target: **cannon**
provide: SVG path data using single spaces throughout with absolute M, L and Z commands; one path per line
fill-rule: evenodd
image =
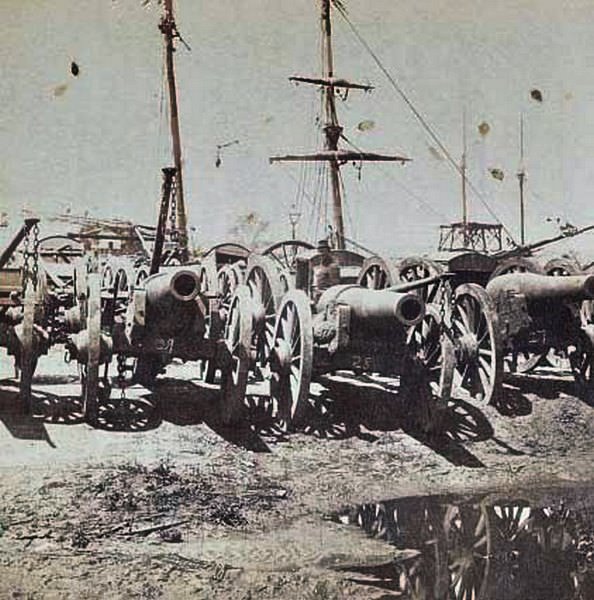
M 246 283 L 250 290 L 253 306 L 253 326 L 252 353 L 255 358 L 256 369 L 260 374 L 268 375 L 268 359 L 272 343 L 277 315 L 284 295 L 290 290 L 295 288 L 306 289 L 309 285 L 310 268 L 314 269 L 319 265 L 320 256 L 311 244 L 298 240 L 290 240 L 274 244 L 260 253 L 251 253 L 247 260 Z M 339 266 L 341 282 L 355 285 L 364 257 L 352 250 L 332 250 L 332 255 Z
M 594 357 L 594 329 L 590 323 L 584 323 L 580 309 L 582 303 L 594 299 L 594 275 L 576 275 L 560 277 L 553 277 L 527 273 L 518 273 L 499 276 L 488 283 L 486 290 L 493 300 L 499 317 L 500 334 L 504 350 L 512 363 L 518 360 L 517 356 L 543 356 L 551 349 L 559 355 L 566 357 L 578 388 L 578 393 L 589 402 L 593 400 L 594 383 L 592 364 Z
M 288 429 L 303 426 L 307 418 L 310 384 L 324 375 L 347 370 L 356 374 L 376 374 L 390 378 L 400 377 L 400 388 L 411 392 L 414 385 L 419 397 L 425 368 L 419 361 L 407 343 L 408 330 L 423 320 L 425 313 L 425 303 L 417 294 L 392 290 L 371 290 L 355 284 L 347 263 L 344 279 L 322 291 L 317 299 L 313 283 L 314 267 L 319 264 L 319 255 L 297 257 L 295 288 L 288 291 L 279 303 L 274 328 L 271 333 L 268 360 L 270 372 L 270 395 L 276 419 L 279 425 Z M 448 398 L 453 374 L 453 362 L 446 359 L 440 366 L 439 378 L 441 399 Z M 440 356 L 451 357 L 448 349 L 440 351 Z M 343 251 L 332 251 L 340 258 Z
M 469 222 L 442 225 L 440 229 L 440 238 L 437 251 L 425 256 L 409 256 L 396 259 L 387 259 L 377 256 L 368 257 L 362 267 L 359 282 L 367 287 L 386 287 L 403 282 L 423 279 L 445 271 L 453 274 L 452 283 L 453 287 L 467 283 L 475 283 L 484 286 L 493 278 L 506 274 L 524 272 L 540 274 L 561 275 L 578 274 L 582 269 L 572 259 L 551 259 L 543 266 L 535 258 L 535 253 L 550 245 L 582 234 L 594 229 L 594 225 L 564 230 L 558 235 L 528 244 L 504 248 L 502 225 Z M 431 296 L 435 289 L 427 288 L 423 291 Z
M 439 389 L 443 358 L 442 353 L 444 336 L 453 348 L 454 356 L 454 369 L 451 393 L 455 396 L 469 397 L 487 403 L 495 400 L 502 378 L 503 366 L 497 313 L 491 299 L 482 286 L 459 277 L 457 273 L 444 272 L 437 263 L 424 259 L 416 258 L 402 262 L 401 276 L 390 265 L 390 261 L 377 257 L 371 257 L 365 261 L 358 280 L 360 285 L 373 290 L 389 289 L 416 293 L 426 304 L 424 317 L 409 329 L 408 344 L 425 365 L 432 378 L 433 387 Z M 487 257 L 481 257 L 481 262 L 476 262 L 475 269 L 481 269 Z
M 238 288 L 230 304 L 228 318 L 222 335 L 215 340 L 207 335 L 206 320 L 208 298 L 200 293 L 200 276 L 195 269 L 182 266 L 165 268 L 136 282 L 126 294 L 122 294 L 119 279 L 123 274 L 123 270 L 116 274 L 111 288 L 112 298 L 102 299 L 100 274 L 88 273 L 86 280 L 86 288 L 78 311 L 80 330 L 70 335 L 67 347 L 71 357 L 81 365 L 83 374 L 82 382 L 85 416 L 93 424 L 100 416 L 101 406 L 110 398 L 112 383 L 108 371 L 116 357 L 117 369 L 116 384 L 120 387 L 122 395 L 129 384 L 139 383 L 150 389 L 158 376 L 173 359 L 185 361 L 209 361 L 222 373 L 220 384 L 224 418 L 229 421 L 238 413 L 236 406 L 243 402 L 248 372 L 251 314 L 251 305 L 247 287 Z

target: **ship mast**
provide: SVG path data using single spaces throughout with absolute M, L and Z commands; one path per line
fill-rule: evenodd
M 370 85 L 355 83 L 335 77 L 332 40 L 331 0 L 321 0 L 321 21 L 323 57 L 323 72 L 321 77 L 307 77 L 299 76 L 289 77 L 291 81 L 322 86 L 322 102 L 324 110 L 324 123 L 323 130 L 325 137 L 324 151 L 303 155 L 290 155 L 271 157 L 269 162 L 294 161 L 328 161 L 330 168 L 330 175 L 332 195 L 333 217 L 333 228 L 335 235 L 335 245 L 337 249 L 345 249 L 345 241 L 342 190 L 340 175 L 340 166 L 349 161 L 386 161 L 407 162 L 408 158 L 400 156 L 394 156 L 340 149 L 338 144 L 344 130 L 338 120 L 335 100 L 336 90 L 341 89 L 345 90 L 354 89 L 369 91 L 374 88 Z
M 524 133 L 523 114 L 520 117 L 520 163 L 517 175 L 519 182 L 520 221 L 520 242 L 521 246 L 525 246 L 525 213 L 524 190 L 524 185 L 526 177 L 524 162 Z
M 168 92 L 170 104 L 170 124 L 174 164 L 176 171 L 176 197 L 175 213 L 176 227 L 179 237 L 179 243 L 184 262 L 188 259 L 188 239 L 187 220 L 183 188 L 181 140 L 179 122 L 177 94 L 174 61 L 174 55 L 175 49 L 174 40 L 180 37 L 174 18 L 173 5 L 173 0 L 164 0 L 164 14 L 160 23 L 159 28 L 165 38 L 166 68 L 168 84 Z
M 338 141 L 343 131 L 338 121 L 335 102 L 335 89 L 333 84 L 322 88 L 325 117 L 324 133 L 326 140 L 325 146 L 328 151 L 338 151 Z M 339 165 L 337 159 L 335 158 L 330 161 L 330 171 L 333 206 L 334 229 L 336 237 L 336 249 L 344 249 L 344 224 Z M 332 28 L 330 10 L 330 0 L 322 0 L 321 22 L 323 39 L 323 77 L 331 81 L 334 76 L 332 38 Z
M 462 221 L 463 227 L 464 247 L 467 247 L 468 243 L 468 204 L 466 184 L 467 182 L 466 178 L 467 162 L 467 148 L 466 125 L 466 113 L 464 109 L 463 114 L 462 132 L 463 142 L 463 148 L 460 167 L 462 179 Z

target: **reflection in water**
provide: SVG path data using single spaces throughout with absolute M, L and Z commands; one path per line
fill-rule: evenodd
M 394 592 L 394 597 L 422 600 L 594 600 L 594 496 L 590 493 L 556 493 L 550 492 L 533 501 L 534 493 L 527 494 L 530 500 L 492 495 L 468 498 L 455 498 L 450 496 L 416 497 L 366 504 L 337 513 L 336 519 L 343 523 L 356 524 L 369 535 L 383 540 L 404 551 L 388 563 L 340 568 L 358 574 L 352 581 Z

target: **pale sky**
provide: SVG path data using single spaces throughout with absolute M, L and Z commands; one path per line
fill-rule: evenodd
M 427 0 L 343 0 L 351 19 L 455 157 L 462 153 L 462 113 L 467 115 L 469 176 L 505 224 L 516 234 L 519 116 L 524 113 L 529 240 L 555 232 L 545 218 L 559 216 L 579 226 L 594 220 L 591 196 L 594 180 L 594 3 L 542 0 Z M 73 211 L 154 222 L 160 190 L 160 168 L 170 163 L 168 124 L 160 108 L 162 88 L 162 41 L 157 26 L 162 8 L 153 0 L 144 7 L 142 0 L 0 0 L 2 78 L 0 82 L 0 208 L 16 215 L 24 205 L 49 216 L 72 206 Z M 275 238 L 289 237 L 288 211 L 296 196 L 299 165 L 268 165 L 270 154 L 315 149 L 318 139 L 314 117 L 319 104 L 315 88 L 291 85 L 286 78 L 294 74 L 314 75 L 319 72 L 319 8 L 317 0 L 176 0 L 177 24 L 192 52 L 180 46 L 176 55 L 189 222 L 197 228 L 197 241 L 203 246 L 224 240 L 236 216 L 253 210 L 272 222 L 270 235 Z M 433 249 L 439 223 L 459 218 L 460 181 L 451 168 L 429 150 L 433 143 L 336 13 L 335 18 L 335 74 L 377 86 L 370 95 L 354 91 L 337 106 L 348 138 L 367 151 L 403 153 L 414 160 L 406 165 L 364 165 L 360 181 L 356 169 L 346 165 L 343 170 L 347 199 L 347 234 L 368 247 L 393 255 Z M 300 226 L 303 237 L 311 236 L 311 205 L 304 199 Z M 236 139 L 240 142 L 223 151 L 221 168 L 215 168 L 216 146 Z M 478 220 L 488 217 L 479 201 L 471 195 L 471 216 Z M 488 168 L 502 169 L 506 177 L 501 182 L 489 176 Z M 542 104 L 529 98 L 533 87 L 542 91 Z M 476 129 L 485 120 L 491 128 L 483 139 Z M 359 132 L 357 123 L 373 120 L 374 128 Z M 69 74 L 72 59 L 81 67 L 78 78 Z

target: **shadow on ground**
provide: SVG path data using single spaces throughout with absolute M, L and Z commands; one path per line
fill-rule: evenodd
M 451 401 L 447 407 L 441 407 L 421 385 L 405 395 L 395 385 L 361 376 L 324 378 L 321 385 L 312 386 L 308 409 L 302 429 L 307 434 L 324 439 L 340 439 L 355 437 L 371 442 L 378 440 L 374 432 L 402 430 L 456 465 L 479 467 L 484 465 L 463 445 L 469 442 L 478 442 L 493 438 L 493 428 L 482 410 L 462 400 Z M 163 377 L 151 391 L 137 387 L 133 393 L 122 394 L 114 388 L 109 399 L 100 401 L 95 428 L 113 432 L 144 432 L 159 427 L 163 421 L 179 426 L 205 424 L 226 441 L 251 451 L 270 452 L 269 442 L 281 442 L 287 439 L 287 433 L 275 422 L 270 398 L 264 395 L 248 394 L 241 414 L 235 423 L 227 425 L 221 417 L 219 386 Z M 32 402 L 33 416 L 26 416 L 18 404 L 18 388 L 13 380 L 0 381 L 0 419 L 15 438 L 51 441 L 45 426 L 49 423 L 69 425 L 84 423 L 83 405 L 79 396 L 53 394 L 35 389 Z M 505 395 L 505 404 L 498 409 L 504 414 L 521 413 L 532 406 L 517 389 Z

